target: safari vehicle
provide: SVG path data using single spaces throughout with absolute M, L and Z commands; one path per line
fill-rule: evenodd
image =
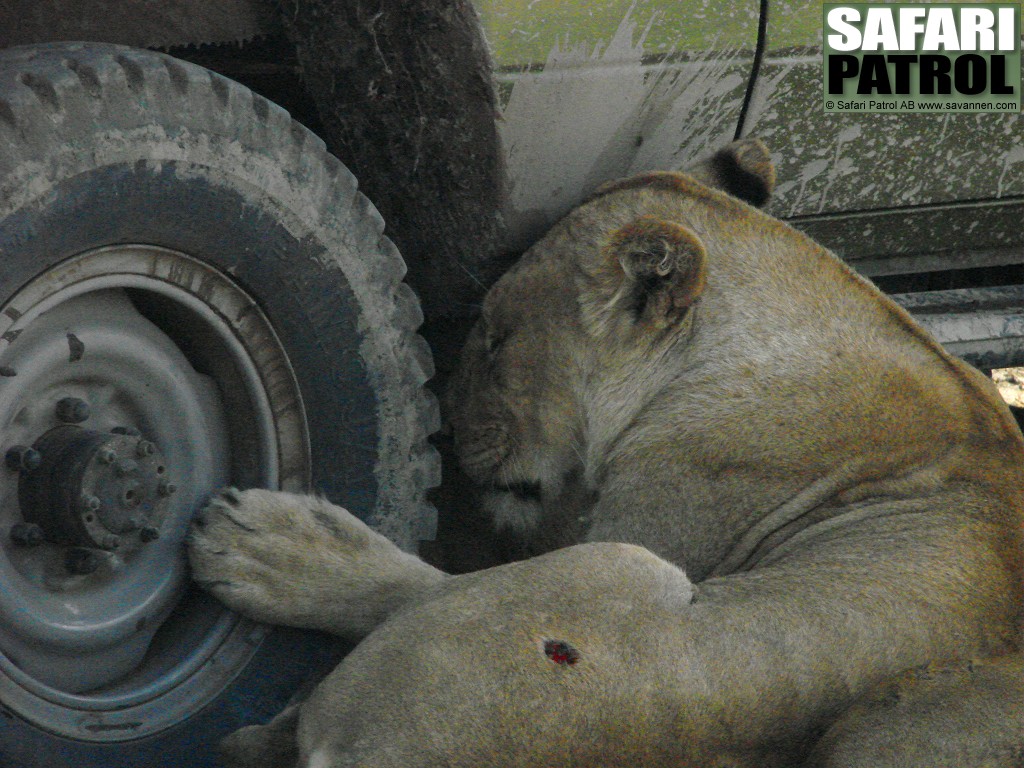
M 333 639 L 243 621 L 190 585 L 182 547 L 190 516 L 214 488 L 226 485 L 311 489 L 359 514 L 408 549 L 431 537 L 436 519 L 425 493 L 439 482 L 440 460 L 426 439 L 438 427 L 437 404 L 424 387 L 433 370 L 431 350 L 416 332 L 420 322 L 443 375 L 485 285 L 554 221 L 604 180 L 648 169 L 679 169 L 740 135 L 759 135 L 775 150 L 779 183 L 769 210 L 825 243 L 910 308 L 951 350 L 986 370 L 1024 363 L 1024 133 L 1017 115 L 826 115 L 820 107 L 820 4 L 781 0 L 540 2 L 477 0 L 476 9 L 493 65 L 495 91 L 473 8 L 437 2 L 385 3 L 371 13 L 354 3 L 247 0 L 15 0 L 0 7 L 0 428 L 6 465 L 0 478 L 0 763 L 6 766 L 214 766 L 216 740 L 243 723 L 264 721 L 344 653 Z

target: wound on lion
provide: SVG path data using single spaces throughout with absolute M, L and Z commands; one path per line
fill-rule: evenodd
M 557 664 L 564 665 L 573 665 L 579 660 L 580 656 L 579 652 L 565 641 L 553 640 L 546 640 L 544 643 L 544 651 L 547 657 Z

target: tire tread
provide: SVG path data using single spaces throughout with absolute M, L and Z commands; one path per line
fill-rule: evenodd
M 361 303 L 378 309 L 384 326 L 369 331 L 375 360 L 389 383 L 392 408 L 402 407 L 408 414 L 391 445 L 388 466 L 383 468 L 380 498 L 372 522 L 407 549 L 436 526 L 436 512 L 425 499 L 428 488 L 440 481 L 440 457 L 426 439 L 439 423 L 437 401 L 423 385 L 434 372 L 429 347 L 417 331 L 424 319 L 416 296 L 403 279 L 407 269 L 395 245 L 386 237 L 384 221 L 372 203 L 359 191 L 355 177 L 339 160 L 328 154 L 323 141 L 289 116 L 286 110 L 221 75 L 164 54 L 109 44 L 54 43 L 6 49 L 0 55 L 0 219 L 6 214 L 3 197 L 19 165 L 50 163 L 44 148 L 72 140 L 76 130 L 90 130 L 93 115 L 102 112 L 113 127 L 137 125 L 147 108 L 168 123 L 183 114 L 210 134 L 226 141 L 240 141 L 270 155 L 318 205 L 321 218 L 339 225 L 357 257 L 350 263 L 343 254 L 331 254 Z

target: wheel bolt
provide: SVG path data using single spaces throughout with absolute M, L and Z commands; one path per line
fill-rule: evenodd
M 109 447 L 104 447 L 99 449 L 96 455 L 98 460 L 103 464 L 111 464 L 116 460 L 117 456 L 116 451 Z
M 144 458 L 150 456 L 155 452 L 155 444 L 147 440 L 140 440 L 137 444 L 136 449 L 137 457 Z
M 157 491 L 160 496 L 169 496 L 174 494 L 177 490 L 176 484 L 166 480 L 161 480 L 158 485 Z
M 62 422 L 72 424 L 80 423 L 85 421 L 89 418 L 90 412 L 90 407 L 88 403 L 80 398 L 70 397 L 65 397 L 57 402 L 56 411 L 57 418 Z
M 115 471 L 118 476 L 124 477 L 132 474 L 138 469 L 138 464 L 134 460 L 128 459 L 122 459 L 115 464 Z
M 40 465 L 42 461 L 42 454 L 38 451 L 30 447 L 21 445 L 17 445 L 9 449 L 5 456 L 5 462 L 8 468 L 20 471 L 31 471 L 37 469 Z
M 114 434 L 138 437 L 142 434 L 139 430 L 133 427 L 118 426 L 111 429 L 111 433 Z
M 159 530 L 152 526 L 146 526 L 141 529 L 139 535 L 141 543 L 150 543 L 160 538 Z
M 79 500 L 81 510 L 85 512 L 95 512 L 99 510 L 101 506 L 101 501 L 97 496 L 89 494 L 83 494 Z
M 66 550 L 64 560 L 64 566 L 68 572 L 77 575 L 88 575 L 96 571 L 100 563 L 99 559 L 95 553 L 88 549 L 80 547 L 74 547 Z
M 25 522 L 20 522 L 11 527 L 10 534 L 11 540 L 15 545 L 22 546 L 36 546 L 42 543 L 44 539 L 44 534 L 42 528 L 37 524 Z
M 121 544 L 121 538 L 114 534 L 107 534 L 102 539 L 100 543 L 103 549 L 110 550 L 115 550 L 119 548 Z

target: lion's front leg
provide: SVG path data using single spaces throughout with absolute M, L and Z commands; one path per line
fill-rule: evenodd
M 531 559 L 449 579 L 426 599 L 397 613 L 355 648 L 301 706 L 297 737 L 301 768 L 442 768 L 589 766 L 678 766 L 677 755 L 693 746 L 679 743 L 671 726 L 678 716 L 673 682 L 677 677 L 673 643 L 664 641 L 664 630 L 690 607 L 693 589 L 683 571 L 639 547 L 617 544 L 584 544 Z
M 260 490 L 239 491 L 230 489 L 216 496 L 195 520 L 189 543 L 189 557 L 196 581 L 231 608 L 260 621 L 328 631 L 354 640 L 363 637 L 394 611 L 445 578 L 444 574 L 404 551 L 341 508 L 316 497 Z
M 483 765 L 514 765 L 527 768 L 567 765 L 777 768 L 799 764 L 823 729 L 861 692 L 884 678 L 923 662 L 1007 651 L 1015 638 L 1012 620 L 1017 599 L 1009 572 L 996 556 L 989 529 L 933 513 L 926 518 L 889 516 L 826 526 L 754 570 L 705 581 L 693 589 L 682 570 L 637 547 L 587 543 L 528 560 L 449 579 L 426 600 L 398 612 L 357 647 L 303 705 L 298 731 L 300 764 L 384 768 L 468 768 Z

